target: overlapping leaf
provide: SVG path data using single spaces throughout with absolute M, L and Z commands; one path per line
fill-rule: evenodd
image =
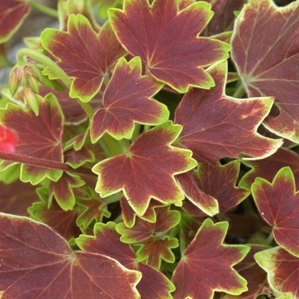
M 176 268 L 172 279 L 177 288 L 174 294 L 174 299 L 212 299 L 215 291 L 222 291 L 234 295 L 238 295 L 247 290 L 246 284 L 246 280 L 237 273 L 232 267 L 243 259 L 250 249 L 248 246 L 240 245 L 224 245 L 223 241 L 227 231 L 228 226 L 228 222 L 221 222 L 214 224 L 210 219 L 206 219 L 198 231 L 195 237 L 186 249 L 182 258 Z
M 132 270 L 128 270 L 115 260 L 104 255 L 95 253 L 73 252 L 66 241 L 55 232 L 45 225 L 24 217 L 19 217 L 10 215 L 0 214 L 0 230 L 2 236 L 0 240 L 0 259 L 1 263 L 0 272 L 0 289 L 2 292 L 2 299 L 21 298 L 26 294 L 27 298 L 70 298 L 74 299 L 91 298 L 91 297 L 98 298 L 101 294 L 109 294 L 110 298 L 122 298 L 131 299 L 140 297 L 136 289 L 136 285 L 139 281 L 141 277 L 140 273 Z M 102 298 L 108 298 L 106 295 Z
M 150 76 L 141 76 L 142 68 L 140 57 L 135 57 L 128 64 L 123 57 L 118 62 L 114 70 L 113 75 L 105 91 L 103 101 L 103 108 L 100 108 L 93 116 L 91 127 L 91 137 L 94 143 L 106 132 L 118 140 L 124 138 L 129 139 L 132 137 L 135 122 L 148 125 L 158 125 L 168 120 L 169 114 L 168 110 L 166 106 L 150 98 L 157 93 L 162 86 Z
M 167 232 L 171 228 L 175 226 L 179 223 L 180 219 L 180 213 L 174 210 L 170 210 L 169 206 L 166 207 L 156 208 L 156 222 L 152 223 L 149 222 L 140 218 L 137 218 L 135 225 L 131 228 L 126 227 L 124 223 L 121 223 L 116 226 L 116 231 L 122 235 L 120 240 L 125 243 L 138 243 L 150 238 L 151 237 L 156 234 Z
M 268 274 L 268 280 L 273 292 L 275 296 L 285 295 L 287 298 L 298 299 L 299 297 L 298 281 L 299 271 L 299 259 L 295 257 L 280 247 L 273 248 L 262 251 L 255 254 L 255 258 L 257 262 Z M 289 292 L 291 295 L 287 296 Z
M 136 216 L 138 216 L 142 219 L 148 222 L 152 222 L 152 223 L 156 222 L 156 215 L 155 208 L 164 206 L 164 204 L 152 199 L 151 200 L 147 209 L 145 213 L 141 216 L 136 214 L 129 204 L 127 199 L 123 196 L 122 196 L 120 200 L 120 204 L 122 212 L 122 216 L 124 223 L 127 227 L 131 227 L 135 224 L 136 218 Z
M 282 140 L 275 140 L 264 137 L 257 133 L 257 129 L 270 110 L 273 100 L 272 98 L 264 98 L 236 99 L 225 95 L 225 89 L 227 69 L 227 62 L 220 62 L 208 70 L 213 77 L 217 86 L 207 91 L 200 89 L 191 89 L 183 98 L 175 113 L 175 123 L 183 125 L 178 144 L 182 147 L 192 150 L 194 158 L 199 162 L 209 162 L 215 164 L 220 158 L 227 157 L 237 158 L 241 153 L 251 157 L 243 159 L 251 159 L 264 158 L 274 153 L 282 144 Z
M 295 178 L 297 189 L 299 189 L 299 155 L 291 149 L 285 148 L 280 148 L 277 152 L 270 156 L 262 160 L 252 161 L 244 161 L 243 163 L 247 166 L 253 168 L 245 174 L 242 178 L 240 182 L 241 187 L 250 188 L 251 184 L 254 182 L 255 178 L 260 177 L 265 179 L 268 181 L 272 181 L 277 173 L 282 167 L 289 166 L 292 170 Z
M 94 236 L 89 236 L 81 235 L 76 241 L 79 247 L 84 250 L 89 252 L 93 252 L 107 256 L 118 261 L 127 268 L 137 270 L 142 272 L 142 278 L 137 287 L 138 290 L 142 299 L 172 299 L 170 293 L 174 291 L 174 285 L 160 272 L 150 266 L 140 262 L 137 262 L 137 258 L 131 246 L 123 243 L 119 240 L 119 236 L 114 229 L 116 223 L 109 222 L 106 224 L 96 224 L 94 228 Z
M 256 299 L 259 295 L 266 294 L 269 296 L 271 295 L 269 288 L 269 284 L 268 284 L 266 272 L 257 264 L 254 258 L 255 254 L 264 250 L 268 248 L 266 246 L 258 245 L 250 245 L 250 251 L 244 259 L 238 264 L 235 267 L 239 274 L 243 276 L 246 280 L 248 284 L 248 291 L 243 293 L 239 296 L 235 296 L 224 294 L 220 299 Z
M 298 0 L 290 5 L 283 8 L 278 8 L 272 0 L 250 0 L 241 12 L 237 19 L 232 39 L 232 58 L 235 63 L 244 86 L 248 95 L 252 97 L 261 96 L 273 96 L 275 99 L 275 104 L 276 108 L 271 115 L 266 118 L 265 123 L 268 128 L 276 134 L 297 142 L 299 141 L 299 108 L 298 104 L 299 82 L 298 62 L 299 54 L 298 32 L 299 28 L 299 21 L 298 17 L 299 11 Z
M 177 138 L 182 126 L 173 126 L 170 121 L 163 124 L 143 133 L 134 141 L 129 149 L 127 154 L 118 155 L 100 162 L 93 167 L 93 171 L 99 175 L 99 179 L 95 190 L 100 193 L 101 197 L 105 197 L 123 190 L 124 194 L 129 201 L 130 205 L 138 215 L 143 215 L 147 209 L 151 198 L 154 198 L 163 203 L 168 204 L 173 203 L 180 206 L 184 197 L 183 193 L 175 181 L 174 175 L 185 172 L 195 167 L 196 163 L 191 157 L 191 151 L 179 149 L 169 145 Z
M 21 171 L 21 181 L 29 181 L 34 184 L 36 184 L 46 177 L 51 179 L 57 181 L 62 174 L 62 170 L 51 168 L 51 163 L 61 164 L 63 161 L 61 140 L 63 132 L 63 114 L 57 100 L 53 94 L 49 94 L 44 98 L 39 98 L 39 115 L 37 116 L 31 111 L 15 105 L 9 104 L 6 110 L 0 110 L 1 123 L 15 131 L 18 137 L 15 154 L 26 157 L 28 162 L 34 158 L 43 159 L 44 162 L 48 161 L 49 167 L 42 167 L 26 164 L 22 164 Z
M 227 53 L 230 48 L 227 44 L 213 39 L 198 37 L 208 23 L 213 14 L 208 3 L 202 2 L 194 3 L 179 12 L 177 1 L 173 0 L 155 0 L 150 7 L 148 1 L 140 0 L 126 0 L 124 3 L 124 10 L 111 9 L 108 14 L 113 28 L 119 40 L 131 55 L 136 56 L 140 56 L 151 75 L 180 92 L 186 92 L 190 86 L 195 86 L 207 89 L 214 85 L 212 77 L 202 68 L 228 57 Z
M 175 258 L 174 254 L 171 249 L 173 248 L 177 248 L 179 245 L 177 238 L 170 238 L 167 236 L 163 238 L 159 238 L 153 237 L 143 242 L 140 248 L 136 253 L 140 261 L 146 260 L 147 264 L 157 269 L 160 269 L 162 259 L 169 263 L 175 263 Z
M 21 25 L 29 13 L 31 6 L 29 0 L 2 0 L 0 3 L 0 43 L 6 42 L 17 30 Z
M 234 12 L 236 11 L 240 11 L 245 3 L 247 3 L 247 0 L 237 0 L 239 1 L 231 0 L 206 0 L 206 2 L 211 3 L 213 12 L 215 13 L 206 30 L 205 29 L 205 34 L 208 35 L 212 35 L 221 33 L 226 30 L 232 30 L 233 28 L 235 17 Z
M 74 78 L 70 91 L 70 97 L 79 99 L 84 102 L 91 100 L 100 89 L 104 79 L 117 59 L 121 57 L 125 53 L 115 36 L 108 21 L 98 34 L 93 30 L 87 18 L 80 14 L 76 15 L 72 14 L 69 18 L 68 25 L 68 33 L 53 29 L 45 29 L 41 35 L 42 45 L 53 55 L 59 59 L 58 64 L 67 74 L 69 77 Z
M 79 236 L 81 232 L 80 228 L 76 224 L 76 220 L 79 215 L 81 211 L 76 205 L 72 210 L 66 211 L 62 210 L 60 206 L 54 201 L 49 208 L 47 198 L 48 196 L 47 192 L 48 192 L 47 188 L 39 188 L 38 192 L 42 200 L 37 201 L 28 208 L 28 211 L 33 220 L 34 219 L 40 221 L 48 225 L 62 236 L 67 240 Z
M 295 180 L 292 172 L 289 167 L 284 167 L 278 172 L 273 181 L 272 184 L 261 178 L 256 179 L 252 186 L 252 194 L 260 214 L 267 223 L 273 227 L 273 235 L 277 243 L 278 243 L 285 249 L 295 256 L 299 257 L 299 224 L 298 220 L 299 216 L 299 192 L 296 192 Z

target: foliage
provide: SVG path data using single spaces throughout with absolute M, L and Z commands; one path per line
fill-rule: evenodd
M 1 87 L 0 112 L 0 298 L 116 298 L 168 299 L 289 298 L 298 299 L 299 247 L 299 152 L 299 70 L 299 0 L 278 7 L 272 0 L 152 0 L 59 0 L 56 11 L 30 0 L 1 0 L 0 5 L 0 68 L 10 68 L 8 84 Z M 15 64 L 8 61 L 6 54 L 10 49 L 10 39 L 30 14 L 31 8 L 58 18 L 60 29 L 45 28 L 39 37 L 27 39 L 27 47 L 18 51 Z

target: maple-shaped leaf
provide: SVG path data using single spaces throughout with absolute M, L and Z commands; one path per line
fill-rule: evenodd
M 266 294 L 270 297 L 270 293 L 269 286 L 266 273 L 256 262 L 254 258 L 255 254 L 269 248 L 263 245 L 250 245 L 250 250 L 246 257 L 238 264 L 235 267 L 239 274 L 243 276 L 246 280 L 248 284 L 248 291 L 243 293 L 238 296 L 236 296 L 225 294 L 220 299 L 256 299 L 259 295 Z
M 274 294 L 277 298 L 281 298 L 280 295 L 283 295 L 290 299 L 298 299 L 299 297 L 298 281 L 299 273 L 299 259 L 295 257 L 281 247 L 276 247 L 256 253 L 254 257 L 257 262 L 268 274 L 268 280 L 271 288 Z M 291 296 L 288 296 L 288 293 L 291 293 Z
M 192 150 L 194 158 L 199 162 L 208 162 L 215 164 L 220 159 L 226 157 L 236 158 L 242 153 L 249 157 L 243 159 L 259 159 L 264 158 L 272 154 L 282 145 L 282 141 L 267 138 L 257 133 L 257 128 L 269 112 L 274 98 L 261 98 L 239 99 L 233 98 L 225 95 L 225 90 L 227 70 L 227 62 L 224 61 L 217 64 L 209 69 L 209 73 L 213 76 L 216 86 L 208 91 L 200 89 L 191 89 L 183 98 L 175 113 L 175 123 L 183 125 L 183 129 L 180 135 L 178 142 L 179 146 Z
M 15 152 L 15 148 L 17 141 L 17 137 L 14 132 L 9 129 L 4 127 L 0 125 L 0 151 L 9 152 Z
M 267 117 L 264 123 L 268 129 L 276 134 L 297 142 L 299 141 L 299 110 L 298 106 L 299 78 L 298 66 L 299 46 L 297 35 L 299 28 L 299 21 L 298 17 L 299 11 L 298 1 L 279 9 L 272 0 L 250 0 L 248 4 L 244 6 L 236 21 L 232 41 L 232 59 L 236 66 L 242 81 L 244 87 L 249 96 L 253 97 L 262 96 L 273 96 L 275 99 L 276 112 L 278 107 L 279 112 L 274 114 Z
M 2 0 L 0 3 L 0 44 L 5 42 L 10 39 L 10 38 L 18 29 L 22 24 L 24 20 L 30 12 L 31 6 L 29 0 Z
M 181 260 L 178 264 L 173 275 L 172 280 L 176 286 L 176 290 L 173 296 L 176 299 L 212 299 L 215 291 L 222 291 L 229 294 L 238 295 L 247 290 L 246 284 L 246 280 L 237 273 L 232 267 L 242 260 L 250 250 L 250 246 L 240 245 L 228 245 L 222 244 L 228 228 L 228 222 L 221 222 L 214 224 L 211 219 L 206 219 L 201 226 L 193 240 L 186 249 Z
M 69 165 L 73 168 L 78 168 L 88 162 L 93 162 L 95 161 L 95 157 L 92 151 L 85 147 L 84 147 L 79 150 L 72 149 L 68 150 L 64 153 L 64 159 L 65 163 Z
M 147 221 L 140 218 L 137 218 L 134 226 L 130 228 L 126 227 L 124 223 L 119 223 L 116 227 L 117 232 L 122 235 L 120 240 L 125 243 L 138 243 L 150 238 L 152 236 L 162 233 L 166 232 L 170 229 L 178 224 L 180 220 L 180 211 L 170 210 L 170 206 L 166 206 L 168 207 L 155 208 L 156 216 L 156 222 L 152 223 Z
M 54 196 L 57 202 L 62 209 L 66 211 L 70 209 L 72 209 L 76 202 L 73 190 L 73 188 L 77 188 L 82 186 L 86 183 L 80 179 L 81 178 L 76 175 L 74 175 L 68 172 L 64 172 L 57 182 L 55 182 L 51 181 L 49 187 L 49 197 L 50 199 Z
M 289 166 L 292 170 L 295 178 L 297 189 L 299 189 L 299 155 L 291 149 L 285 148 L 280 148 L 277 152 L 270 156 L 262 160 L 252 161 L 244 161 L 243 163 L 247 166 L 253 168 L 245 174 L 240 181 L 240 186 L 247 188 L 250 188 L 251 184 L 254 182 L 255 178 L 260 177 L 265 179 L 269 181 L 272 181 L 278 171 L 285 166 Z
M 28 216 L 27 208 L 34 202 L 38 200 L 38 196 L 35 191 L 36 187 L 28 183 L 23 183 L 18 179 L 12 183 L 8 184 L 9 185 L 0 182 L 0 188 L 1 192 L 0 199 L 0 211 L 4 213 L 17 215 L 24 216 Z
M 269 225 L 273 226 L 273 235 L 277 243 L 292 254 L 299 257 L 299 225 L 298 221 L 299 215 L 299 192 L 296 192 L 295 180 L 292 171 L 289 167 L 283 167 L 276 175 L 272 183 L 272 184 L 261 178 L 257 178 L 252 185 L 252 194 L 260 214 L 262 217 Z
M 207 163 L 199 163 L 198 168 L 192 173 L 190 170 L 188 178 L 182 177 L 186 174 L 179 175 L 177 179 L 178 179 L 189 200 L 196 206 L 200 208 L 205 212 L 211 210 L 210 203 L 212 199 L 217 200 L 217 209 L 213 210 L 217 213 L 224 213 L 238 205 L 242 201 L 250 194 L 245 188 L 236 187 L 236 183 L 239 175 L 240 161 L 233 161 L 223 165 L 222 166 L 218 161 L 215 167 Z M 193 192 L 197 188 L 198 192 Z M 187 189 L 184 188 L 186 184 Z M 193 188 L 189 189 L 191 185 Z M 205 209 L 201 208 L 205 206 Z M 219 206 L 219 212 L 218 209 L 218 204 Z
M 235 15 L 234 14 L 235 11 L 240 11 L 244 5 L 248 0 L 237 0 L 239 1 L 231 0 L 206 0 L 206 2 L 211 3 L 213 12 L 215 13 L 212 19 L 204 32 L 206 36 L 209 36 L 221 33 L 227 30 L 232 30 L 234 26 Z
M 28 209 L 31 218 L 44 223 L 48 225 L 62 236 L 67 240 L 79 236 L 81 232 L 80 228 L 76 224 L 76 220 L 82 210 L 76 205 L 72 210 L 66 211 L 62 210 L 60 206 L 54 200 L 49 208 L 47 199 L 48 195 L 48 188 L 40 187 L 37 191 L 41 199 L 41 200 L 34 202 Z
M 154 95 L 161 89 L 162 85 L 149 76 L 141 76 L 142 67 L 140 57 L 135 57 L 127 63 L 125 58 L 120 58 L 116 65 L 111 79 L 104 94 L 103 101 L 103 108 L 100 108 L 93 116 L 91 127 L 91 138 L 94 143 L 106 132 L 118 140 L 124 138 L 131 139 L 134 129 L 134 123 L 139 123 L 149 125 L 158 125 L 168 120 L 169 114 L 167 106 L 156 101 L 150 98 Z
M 66 241 L 54 231 L 44 224 L 35 221 L 25 217 L 19 217 L 0 213 L 0 230 L 2 236 L 0 240 L 0 287 L 2 299 L 20 298 L 25 296 L 28 298 L 65 298 L 80 299 L 85 298 L 109 298 L 119 298 L 136 299 L 140 297 L 136 289 L 137 284 L 141 278 L 141 273 L 124 267 L 120 263 L 113 259 L 101 254 L 77 251 L 73 252 Z
M 56 181 L 61 177 L 63 171 L 58 168 L 63 166 L 62 146 L 61 142 L 63 131 L 63 114 L 57 100 L 53 94 L 49 94 L 44 98 L 39 98 L 39 115 L 35 116 L 34 112 L 12 104 L 8 104 L 7 109 L 0 110 L 0 118 L 3 125 L 12 129 L 18 135 L 18 141 L 15 148 L 15 152 L 18 156 L 19 160 L 26 161 L 21 165 L 21 180 L 25 182 L 29 181 L 33 184 L 37 184 L 46 177 Z M 39 161 L 44 162 L 43 167 L 37 166 Z M 50 167 L 55 164 L 56 168 Z M 34 158 L 38 158 L 36 162 Z M 25 160 L 21 157 L 27 158 Z
M 70 77 L 74 79 L 71 85 L 69 97 L 78 98 L 83 102 L 87 102 L 91 100 L 100 89 L 104 79 L 117 59 L 124 55 L 124 51 L 114 35 L 114 34 L 108 21 L 98 34 L 93 30 L 87 18 L 80 14 L 76 15 L 71 14 L 69 18 L 68 25 L 68 32 L 63 32 L 58 30 L 46 28 L 41 35 L 41 40 L 44 47 L 59 60 L 57 63 L 66 73 Z
M 137 287 L 142 299 L 172 299 L 171 292 L 174 291 L 174 285 L 163 274 L 152 267 L 141 262 L 137 262 L 137 257 L 134 251 L 130 245 L 125 244 L 120 241 L 119 236 L 115 230 L 115 223 L 109 221 L 107 224 L 97 223 L 94 227 L 94 236 L 81 235 L 80 237 L 76 239 L 76 242 L 81 249 L 85 251 L 97 253 L 109 257 L 118 261 L 127 268 L 140 271 L 142 275 L 141 281 L 138 283 Z
M 167 122 L 141 134 L 132 144 L 126 154 L 118 155 L 100 162 L 94 166 L 92 170 L 99 175 L 96 191 L 99 192 L 101 197 L 105 197 L 123 190 L 125 197 L 129 200 L 129 204 L 137 214 L 143 215 L 147 209 L 151 198 L 153 198 L 165 204 L 169 204 L 173 203 L 180 206 L 183 199 L 184 195 L 174 179 L 174 175 L 185 172 L 195 167 L 197 163 L 191 157 L 191 151 L 177 148 L 170 145 L 177 137 L 181 130 L 181 126 L 172 124 L 171 120 Z
M 120 204 L 122 212 L 122 216 L 125 226 L 130 228 L 134 226 L 136 220 L 136 216 L 137 216 L 144 220 L 148 222 L 155 223 L 156 221 L 156 215 L 155 208 L 161 207 L 165 205 L 155 200 L 151 199 L 151 200 L 148 207 L 146 211 L 143 215 L 140 215 L 136 214 L 129 204 L 128 200 L 123 196 L 122 196 L 120 200 Z
M 82 207 L 83 211 L 80 214 L 76 221 L 78 227 L 82 227 L 85 231 L 93 221 L 98 222 L 102 222 L 103 217 L 109 218 L 111 214 L 108 210 L 107 208 L 107 204 L 104 200 L 104 199 L 99 198 L 96 193 L 93 197 L 93 192 L 92 192 L 87 199 L 77 199 L 77 201 L 78 205 Z
M 177 0 L 155 0 L 151 6 L 144 0 L 124 0 L 124 10 L 114 9 L 110 9 L 108 13 L 112 26 L 117 37 L 121 43 L 131 55 L 140 57 L 151 75 L 157 79 L 169 85 L 174 89 L 180 92 L 186 92 L 190 86 L 195 86 L 207 89 L 214 85 L 213 79 L 203 68 L 220 60 L 228 58 L 228 52 L 230 48 L 228 44 L 208 38 L 198 37 L 212 17 L 211 5 L 204 2 L 198 2 L 190 5 L 179 12 Z
M 175 258 L 174 254 L 171 249 L 173 248 L 177 248 L 179 245 L 177 238 L 170 238 L 167 236 L 163 238 L 157 238 L 153 237 L 148 239 L 143 242 L 140 248 L 136 253 L 140 261 L 146 260 L 147 264 L 157 269 L 160 269 L 162 259 L 169 263 L 175 263 Z

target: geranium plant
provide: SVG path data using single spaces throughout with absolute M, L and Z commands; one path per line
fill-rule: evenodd
M 0 117 L 0 288 L 2 299 L 21 298 L 73 298 L 158 299 L 267 298 L 299 298 L 299 152 L 299 0 L 280 7 L 271 0 L 213 0 L 205 1 L 185 0 L 59 0 L 56 11 L 30 0 L 1 0 L 0 5 L 0 67 L 11 67 L 8 84 L 1 87 Z M 15 64 L 7 60 L 7 42 L 22 24 L 32 8 L 58 18 L 59 29 L 45 28 L 39 37 L 25 37 L 26 47 L 18 51 Z

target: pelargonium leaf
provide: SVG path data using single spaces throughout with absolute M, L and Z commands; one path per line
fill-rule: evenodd
M 177 238 L 171 238 L 167 236 L 163 238 L 157 238 L 153 237 L 148 239 L 143 242 L 140 248 L 136 253 L 139 261 L 146 260 L 147 264 L 157 269 L 160 269 L 162 259 L 163 260 L 169 263 L 175 263 L 175 258 L 174 254 L 171 249 L 173 248 L 177 248 L 179 245 Z
M 42 187 L 38 189 L 39 195 L 43 193 L 43 197 L 41 197 L 41 200 L 34 202 L 28 209 L 31 218 L 40 221 L 49 226 L 56 231 L 67 240 L 79 236 L 81 232 L 80 228 L 76 224 L 76 220 L 82 210 L 76 205 L 72 210 L 66 211 L 62 210 L 60 206 L 54 200 L 49 208 L 47 199 L 48 195 L 48 189 Z
M 0 188 L 1 192 L 0 201 L 0 211 L 4 213 L 17 215 L 24 216 L 29 216 L 27 209 L 33 202 L 38 200 L 38 196 L 35 191 L 36 187 L 28 183 L 24 183 L 18 179 L 12 183 L 6 184 L 0 182 Z
M 274 104 L 276 108 L 271 115 L 267 117 L 264 122 L 268 129 L 278 135 L 299 143 L 299 110 L 298 106 L 299 78 L 298 66 L 299 48 L 298 38 L 299 22 L 298 16 L 299 12 L 299 6 L 297 1 L 285 7 L 280 8 L 276 6 L 272 0 L 251 0 L 244 7 L 238 17 L 235 24 L 232 40 L 232 59 L 236 66 L 243 83 L 244 88 L 250 97 L 266 96 L 273 96 L 275 100 Z
M 276 247 L 256 253 L 254 257 L 257 262 L 268 274 L 268 280 L 274 294 L 276 296 L 280 298 L 285 296 L 290 299 L 298 299 L 299 297 L 298 281 L 299 269 L 299 259 L 292 255 L 281 247 Z M 287 294 L 290 293 L 290 295 Z
M 79 176 L 75 175 L 72 174 L 68 172 L 64 172 L 57 182 L 55 182 L 51 181 L 49 187 L 49 197 L 50 199 L 54 196 L 57 202 L 62 209 L 66 211 L 73 208 L 76 202 L 73 190 L 75 188 L 81 187 L 81 186 L 85 185 L 85 182 L 81 180 Z
M 68 25 L 68 32 L 64 32 L 54 29 L 45 29 L 41 35 L 41 40 L 44 47 L 59 60 L 57 63 L 66 73 L 69 77 L 74 78 L 70 91 L 70 97 L 74 98 L 78 98 L 83 102 L 87 102 L 91 100 L 100 89 L 104 79 L 114 64 L 125 52 L 117 40 L 108 21 L 98 34 L 93 30 L 87 18 L 80 14 L 76 15 L 71 14 L 69 18 Z
M 155 0 L 151 6 L 148 1 L 140 0 L 124 0 L 124 10 L 114 9 L 110 9 L 108 13 L 112 26 L 117 37 L 121 43 L 132 56 L 139 56 L 147 68 L 150 74 L 158 80 L 163 82 L 180 92 L 186 92 L 190 86 L 195 86 L 207 89 L 214 85 L 212 77 L 203 68 L 228 57 L 228 52 L 230 48 L 228 44 L 208 38 L 197 37 L 204 29 L 213 15 L 210 4 L 203 2 L 194 3 L 179 11 L 177 0 Z
M 213 12 L 215 13 L 212 19 L 208 25 L 205 31 L 205 35 L 209 36 L 221 33 L 227 30 L 232 30 L 234 26 L 235 15 L 234 14 L 235 11 L 240 11 L 245 3 L 247 3 L 247 0 L 237 0 L 239 1 L 231 0 L 206 0 L 206 2 L 211 3 Z
M 0 272 L 0 287 L 2 299 L 20 298 L 26 294 L 27 298 L 67 298 L 78 299 L 94 297 L 98 298 L 100 294 L 109 294 L 110 298 L 124 298 L 131 299 L 140 297 L 136 289 L 137 284 L 141 278 L 141 273 L 133 270 L 128 270 L 115 260 L 104 255 L 92 252 L 81 252 L 77 251 L 73 252 L 66 241 L 54 231 L 44 224 L 35 221 L 28 218 L 9 215 L 0 213 L 0 230 L 2 236 L 0 240 L 0 259 L 1 263 Z
M 124 222 L 117 224 L 116 229 L 117 232 L 123 236 L 119 239 L 125 243 L 138 243 L 150 238 L 156 234 L 168 232 L 167 231 L 178 224 L 180 220 L 180 211 L 170 210 L 170 206 L 166 207 L 156 208 L 156 222 L 152 223 L 149 222 L 140 218 L 137 218 L 134 226 L 130 228 L 126 227 Z
M 118 261 L 127 268 L 137 270 L 142 273 L 141 281 L 138 283 L 137 288 L 142 299 L 172 299 L 170 293 L 174 291 L 174 286 L 171 281 L 168 280 L 164 274 L 150 266 L 138 261 L 135 253 L 131 246 L 123 243 L 119 240 L 119 236 L 115 230 L 115 223 L 109 221 L 107 224 L 97 223 L 94 227 L 94 236 L 82 235 L 75 241 L 81 249 L 90 252 L 101 254 L 109 257 Z
M 248 291 L 245 292 L 238 296 L 228 295 L 230 294 L 224 294 L 220 299 L 256 299 L 260 295 L 265 294 L 270 297 L 271 293 L 269 289 L 269 284 L 268 284 L 266 272 L 257 264 L 254 258 L 256 253 L 261 252 L 269 247 L 262 245 L 250 245 L 250 250 L 246 257 L 239 263 L 235 267 L 239 274 L 243 276 L 246 280 L 248 284 Z
M 273 226 L 273 235 L 277 243 L 281 245 L 286 250 L 295 256 L 299 258 L 299 225 L 298 221 L 299 215 L 299 192 L 296 192 L 295 180 L 292 171 L 289 167 L 284 167 L 277 173 L 272 183 L 269 182 L 261 178 L 257 178 L 252 185 L 252 194 L 260 214 L 265 221 L 270 225 Z
M 132 144 L 129 149 L 127 154 L 118 155 L 100 162 L 93 167 L 92 171 L 99 175 L 96 191 L 99 192 L 101 197 L 105 197 L 123 190 L 125 197 L 129 200 L 129 204 L 137 214 L 142 215 L 147 211 L 151 197 L 165 204 L 169 204 L 173 203 L 180 206 L 183 199 L 184 195 L 174 179 L 174 175 L 185 172 L 195 167 L 197 163 L 191 157 L 191 151 L 176 148 L 170 145 L 176 139 L 180 132 L 181 128 L 179 125 L 173 126 L 171 121 L 167 122 L 141 134 Z
M 174 299 L 212 299 L 215 291 L 222 291 L 234 295 L 238 295 L 247 290 L 246 284 L 246 280 L 237 273 L 232 267 L 242 260 L 251 248 L 244 245 L 228 245 L 222 244 L 228 228 L 228 222 L 220 222 L 215 224 L 208 218 L 202 224 L 193 240 L 185 250 L 182 258 L 175 269 L 172 280 L 176 286 L 176 290 L 174 293 Z
M 272 181 L 279 170 L 284 167 L 288 166 L 292 169 L 296 183 L 297 189 L 299 189 L 299 155 L 294 151 L 290 149 L 281 147 L 277 152 L 270 156 L 262 160 L 250 161 L 243 161 L 244 165 L 253 168 L 245 174 L 241 179 L 239 184 L 243 187 L 250 189 L 251 184 L 254 182 L 255 178 L 260 177 L 268 181 Z
M 120 200 L 120 204 L 122 212 L 122 216 L 125 226 L 130 228 L 134 226 L 136 220 L 136 216 L 137 216 L 146 221 L 152 223 L 156 222 L 156 215 L 155 208 L 165 206 L 165 205 L 155 200 L 151 199 L 151 200 L 148 207 L 146 211 L 142 216 L 135 213 L 134 211 L 129 204 L 128 200 L 123 196 L 122 196 Z
M 46 177 L 47 177 L 54 181 L 57 181 L 64 171 L 50 167 L 52 162 L 58 164 L 63 162 L 62 147 L 62 136 L 64 127 L 63 124 L 64 118 L 60 107 L 55 96 L 53 94 L 49 94 L 44 98 L 39 98 L 39 115 L 37 116 L 31 111 L 15 105 L 9 104 L 6 109 L 0 110 L 0 118 L 3 125 L 10 128 L 15 131 L 18 137 L 18 142 L 16 146 L 15 154 L 22 156 L 43 159 L 49 161 L 49 167 L 43 167 L 35 166 L 23 163 L 21 167 L 21 180 L 25 182 L 29 181 L 33 184 L 37 184 Z M 26 160 L 30 163 L 30 158 Z
M 22 24 L 24 20 L 30 12 L 31 6 L 29 0 L 2 0 L 0 3 L 0 44 L 5 43 L 18 29 Z
M 223 61 L 210 68 L 209 72 L 215 80 L 216 86 L 208 91 L 194 88 L 189 91 L 183 98 L 175 113 L 175 123 L 181 124 L 183 128 L 178 141 L 179 146 L 192 150 L 194 158 L 199 162 L 208 162 L 215 164 L 220 159 L 226 157 L 236 158 L 242 153 L 249 157 L 243 159 L 259 159 L 264 158 L 274 153 L 282 144 L 282 140 L 276 140 L 264 137 L 257 133 L 257 128 L 269 112 L 274 98 L 261 98 L 239 99 L 231 97 L 225 95 L 225 90 L 227 70 L 227 62 Z
M 96 111 L 93 117 L 91 127 L 91 138 L 94 143 L 105 133 L 108 133 L 116 139 L 119 140 L 123 138 L 131 139 L 134 129 L 134 123 L 150 125 L 158 125 L 168 120 L 169 112 L 166 106 L 150 98 L 154 95 L 161 89 L 162 85 L 149 76 L 141 76 L 142 68 L 140 57 L 135 57 L 127 63 L 125 58 L 120 58 L 116 65 L 111 79 L 105 91 L 103 99 L 103 107 Z

